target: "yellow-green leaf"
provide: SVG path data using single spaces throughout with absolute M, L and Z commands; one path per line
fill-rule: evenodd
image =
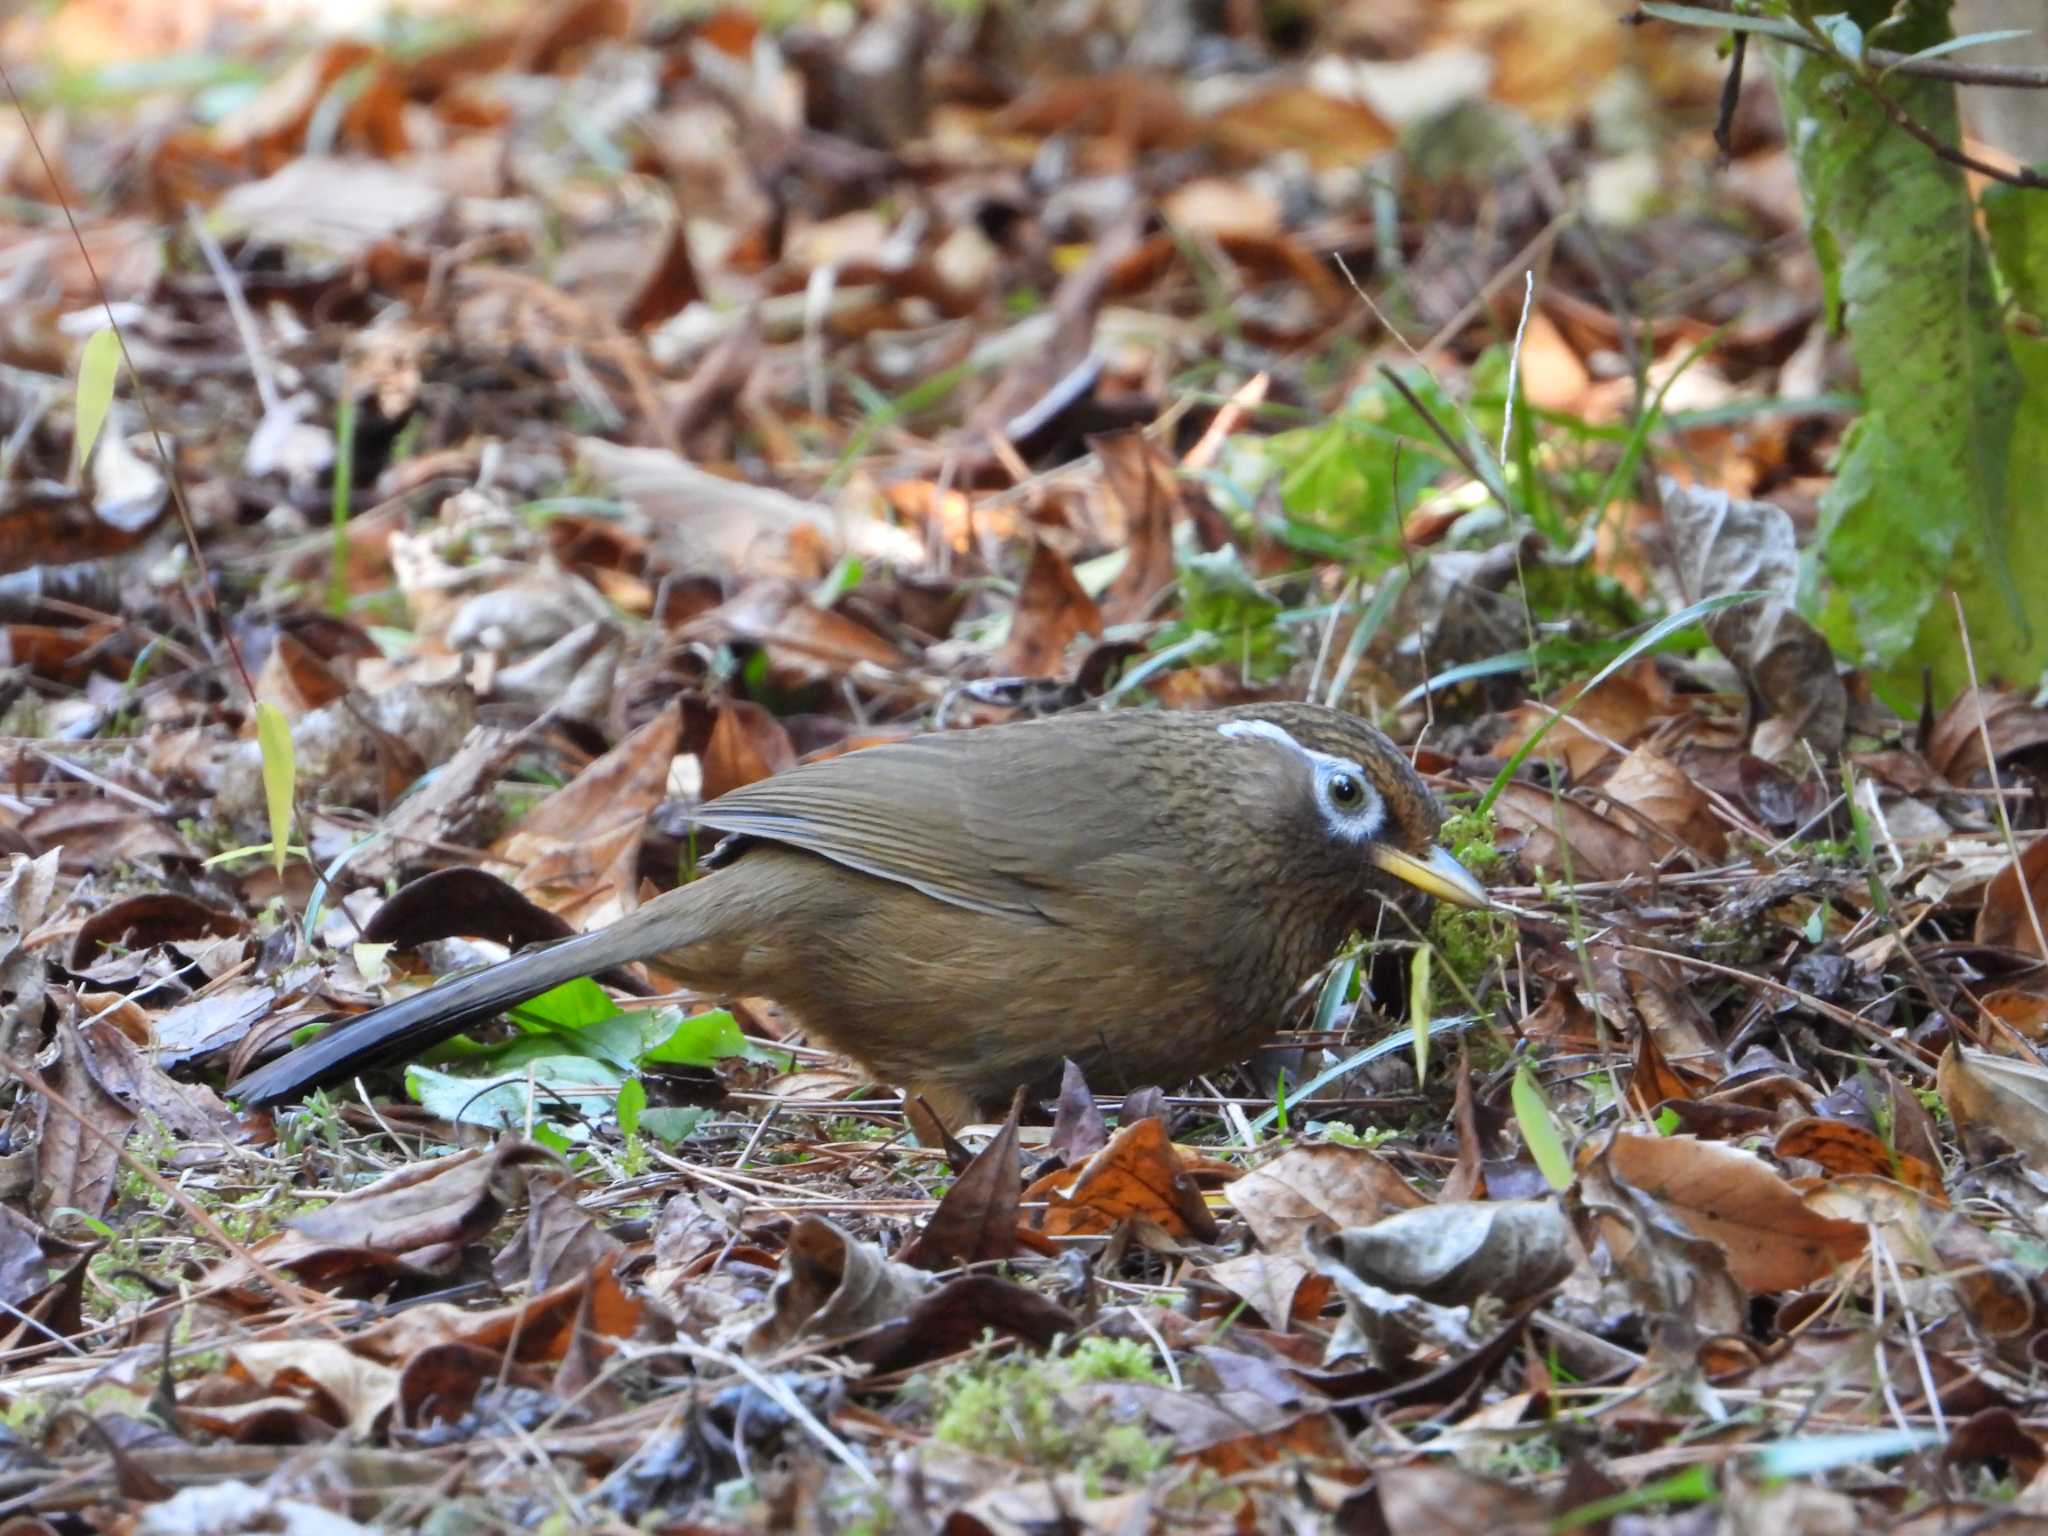
M 92 334 L 85 343 L 80 354 L 76 393 L 74 440 L 75 467 L 81 474 L 106 420 L 113 398 L 121 356 L 119 337 L 111 327 L 103 327 Z
M 1525 1062 L 1518 1067 L 1511 1088 L 1511 1101 L 1523 1139 L 1539 1169 L 1553 1189 L 1562 1191 L 1573 1182 L 1573 1167 L 1554 1115 L 1541 1088 Z
M 1417 1080 L 1419 1084 L 1426 1080 L 1430 1049 L 1430 1010 L 1432 949 L 1425 944 L 1416 951 L 1411 968 L 1409 1015 L 1415 1037 L 1414 1046 Z
M 259 701 L 256 706 L 256 726 L 275 868 L 281 875 L 287 854 L 295 785 L 295 759 L 289 724 L 280 710 L 273 704 Z

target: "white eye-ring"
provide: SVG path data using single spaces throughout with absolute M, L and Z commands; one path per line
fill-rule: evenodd
M 1387 823 L 1386 807 L 1362 767 L 1354 761 L 1303 747 L 1291 734 L 1270 721 L 1254 720 L 1230 721 L 1219 727 L 1221 735 L 1264 738 L 1293 751 L 1308 762 L 1312 769 L 1319 812 L 1328 832 L 1344 842 L 1363 843 L 1378 837 Z

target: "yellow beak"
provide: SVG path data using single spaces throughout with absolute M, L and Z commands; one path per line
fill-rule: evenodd
M 1463 865 L 1441 846 L 1432 847 L 1424 857 L 1416 857 L 1384 844 L 1372 847 L 1370 857 L 1381 870 L 1443 901 L 1465 908 L 1487 908 L 1494 905 L 1486 891 Z

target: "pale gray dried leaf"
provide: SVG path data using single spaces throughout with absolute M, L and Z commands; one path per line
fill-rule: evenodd
M 261 243 L 315 250 L 337 260 L 355 256 L 377 242 L 436 218 L 450 197 L 421 170 L 394 162 L 301 155 L 293 158 L 267 178 L 233 186 L 213 209 L 208 220 L 224 237 L 233 234 Z
M 1433 1346 L 1455 1357 L 1476 1349 L 1485 1330 L 1475 1326 L 1469 1306 L 1442 1306 L 1415 1295 L 1389 1290 L 1360 1277 L 1347 1262 L 1335 1234 L 1309 1233 L 1302 1238 L 1302 1249 L 1316 1270 L 1334 1283 L 1344 1303 L 1344 1317 L 1327 1342 L 1325 1363 L 1360 1354 L 1379 1367 L 1398 1365 L 1424 1346 Z
M 1764 591 L 1768 596 L 1719 611 L 1705 621 L 1709 637 L 1746 679 L 1774 715 L 1824 753 L 1840 750 L 1847 723 L 1847 692 L 1826 639 L 1795 610 L 1800 561 L 1790 517 L 1772 503 L 1739 500 L 1724 493 L 1660 478 L 1662 519 L 1672 545 L 1679 581 L 1689 603 L 1739 591 Z
M 39 1030 L 46 990 L 46 970 L 41 956 L 22 947 L 27 937 L 43 924 L 49 911 L 59 868 L 59 850 L 53 847 L 38 858 L 14 853 L 0 869 L 0 1006 L 0 1012 L 11 1022 L 4 1033 L 9 1036 L 30 1020 Z
M 837 507 L 804 500 L 772 487 L 754 485 L 713 474 L 664 449 L 622 446 L 598 438 L 581 438 L 576 445 L 579 467 L 606 485 L 652 524 L 653 541 L 665 561 L 684 573 L 772 575 L 803 573 L 801 562 L 791 560 L 791 542 L 801 536 L 879 562 L 915 565 L 925 554 L 918 538 L 852 505 Z
M 493 696 L 502 701 L 520 704 L 538 713 L 551 711 L 567 719 L 595 722 L 604 720 L 613 699 L 615 674 L 624 645 L 623 630 L 607 620 L 582 625 L 536 654 L 499 672 L 494 680 Z
M 1554 1198 L 1545 1199 L 1453 1202 L 1401 1212 L 1369 1226 L 1341 1230 L 1325 1245 L 1355 1276 L 1386 1289 L 1416 1296 L 1441 1305 L 1468 1305 L 1486 1296 L 1512 1304 L 1546 1292 L 1567 1278 L 1577 1259 L 1569 1224 Z

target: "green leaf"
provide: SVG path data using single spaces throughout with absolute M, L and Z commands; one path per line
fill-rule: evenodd
M 406 1071 L 407 1092 L 428 1112 L 444 1120 L 494 1129 L 523 1128 L 528 1120 L 530 1099 L 533 1119 L 552 1122 L 573 1141 L 587 1140 L 590 1125 L 610 1120 L 624 1075 L 605 1064 L 584 1056 L 555 1055 L 532 1060 L 523 1071 L 478 1078 L 416 1065 Z
M 1886 69 L 1887 75 L 1902 63 L 1931 60 L 1974 48 L 2027 38 L 2033 34 L 2027 29 L 1997 29 L 1955 37 L 1909 54 Z
M 1415 1037 L 1415 1065 L 1418 1084 L 1426 1082 L 1429 1059 L 1430 1032 L 1427 1027 L 1430 1015 L 1431 975 L 1433 949 L 1425 944 L 1417 949 L 1411 966 L 1409 1006 L 1410 1025 Z
M 1548 1529 L 1560 1536 L 1593 1528 L 1606 1528 L 1616 1515 L 1666 1505 L 1686 1505 L 1707 1502 L 1718 1497 L 1712 1476 L 1706 1464 L 1696 1463 L 1673 1474 L 1572 1508 L 1551 1520 Z
M 1318 1033 L 1335 1030 L 1337 1018 L 1348 1001 L 1359 970 L 1359 961 L 1356 955 L 1345 955 L 1332 969 L 1320 993 L 1311 1029 Z
M 647 1106 L 647 1094 L 644 1084 L 637 1076 L 624 1081 L 620 1086 L 616 1102 L 616 1116 L 622 1134 L 628 1137 L 634 1136 L 638 1131 L 642 1115 Z
M 111 407 L 121 359 L 120 337 L 112 327 L 102 327 L 89 337 L 81 350 L 76 390 L 74 441 L 74 464 L 76 472 L 82 475 Z
M 1511 1088 L 1511 1102 L 1522 1137 L 1540 1171 L 1554 1190 L 1563 1191 L 1573 1183 L 1574 1171 L 1563 1138 L 1547 1099 L 1526 1062 L 1518 1066 Z
M 680 1143 L 692 1135 L 710 1115 L 709 1109 L 686 1107 L 648 1108 L 640 1118 L 641 1128 L 646 1134 L 657 1138 L 670 1145 Z
M 334 433 L 335 451 L 331 490 L 331 528 L 328 609 L 337 616 L 345 615 L 348 608 L 347 572 L 349 543 L 346 526 L 352 498 L 352 480 L 357 414 L 354 396 L 344 393 L 338 403 Z
M 711 1066 L 720 1058 L 745 1054 L 748 1046 L 732 1014 L 725 1010 L 714 1010 L 682 1020 L 664 1040 L 646 1051 L 641 1059 L 646 1063 Z
M 1837 89 L 1838 61 L 1788 50 L 1771 50 L 1832 315 L 1841 316 L 1865 389 L 1864 413 L 1845 437 L 1832 483 L 1822 497 L 1814 584 L 1816 618 L 1838 652 L 1875 670 L 1878 687 L 1895 705 L 1918 708 L 1924 672 L 1931 672 L 1935 697 L 1948 697 L 1968 680 L 1947 590 L 1963 598 L 1982 675 L 2031 679 L 2048 659 L 2048 624 L 2033 624 L 2031 614 L 2048 610 L 2048 540 L 2026 534 L 2038 489 L 2019 460 L 2047 412 L 2005 331 L 1992 275 L 1963 173 L 1899 130 L 1865 92 Z M 1841 13 L 1865 29 L 1882 25 L 1903 51 L 1932 49 L 1949 41 L 1946 6 L 1894 7 L 1889 0 L 1853 0 Z M 1954 88 L 1945 82 L 1894 75 L 1885 88 L 1901 109 L 1947 144 L 1959 142 Z
M 1239 667 L 1254 680 L 1270 681 L 1287 672 L 1297 654 L 1290 631 L 1278 621 L 1283 611 L 1281 602 L 1262 588 L 1244 564 L 1235 546 L 1227 545 L 1215 551 L 1188 556 L 1180 563 L 1179 578 L 1182 598 L 1180 619 L 1160 631 L 1153 643 L 1155 651 L 1176 646 L 1182 639 L 1199 634 L 1212 639 L 1199 658 Z
M 259 701 L 255 706 L 255 721 L 275 871 L 281 875 L 286 861 L 295 790 L 295 757 L 290 727 L 281 711 L 273 704 Z
M 508 1011 L 514 1020 L 530 1027 L 572 1031 L 585 1028 L 617 1016 L 621 1011 L 600 985 L 590 978 L 578 978 L 542 993 Z

